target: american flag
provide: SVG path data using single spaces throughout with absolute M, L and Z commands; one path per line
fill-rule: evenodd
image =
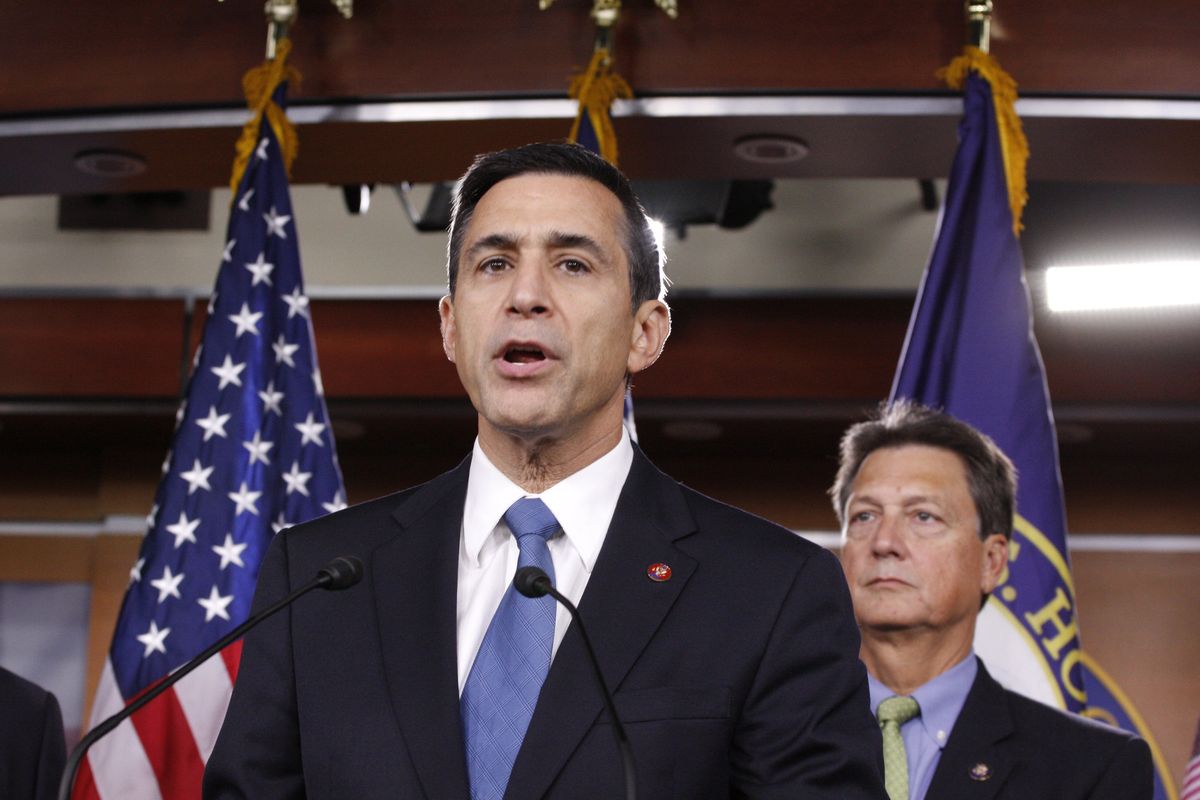
M 285 168 L 274 132 L 263 117 L 259 137 L 231 206 L 227 238 L 202 338 L 148 523 L 148 532 L 133 570 L 93 708 L 92 724 L 114 714 L 138 694 L 245 620 L 249 612 L 260 561 L 273 535 L 285 527 L 345 507 L 344 493 L 318 367 Z M 240 656 L 240 641 L 224 651 L 94 745 L 82 767 L 73 798 L 200 798 L 201 778 L 226 710 Z
M 1200 726 L 1199 724 L 1193 746 L 1192 754 L 1184 773 L 1179 800 L 1200 800 Z

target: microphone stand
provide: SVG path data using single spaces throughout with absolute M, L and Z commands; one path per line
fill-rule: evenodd
M 626 800 L 637 800 L 636 770 L 630 744 L 623 725 L 617 713 L 613 699 L 602 675 L 597 657 L 579 612 L 573 603 L 555 589 L 548 575 L 537 567 L 528 566 L 517 570 L 513 583 L 518 592 L 528 597 L 549 595 L 568 610 L 581 635 L 597 682 L 601 690 L 606 708 L 612 720 L 614 733 L 622 761 Z
M 362 563 L 353 557 L 340 557 L 318 572 L 317 576 L 268 608 L 249 618 L 168 676 L 145 690 L 126 706 L 91 729 L 73 749 L 67 761 L 57 796 L 58 800 L 69 800 L 78 770 L 84 755 L 94 743 L 221 650 L 242 636 L 250 629 L 315 588 L 342 589 L 361 579 Z M 347 568 L 336 562 L 351 562 Z

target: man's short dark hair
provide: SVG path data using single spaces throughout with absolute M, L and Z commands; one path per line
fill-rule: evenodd
M 1016 471 L 1011 461 L 989 437 L 967 424 L 942 411 L 909 401 L 881 405 L 876 418 L 851 426 L 841 440 L 839 471 L 830 493 L 839 522 L 844 525 L 846 508 L 853 483 L 865 459 L 875 450 L 912 445 L 922 445 L 945 449 L 958 455 L 964 465 L 970 493 L 979 517 L 979 535 L 982 540 L 996 532 L 1011 537 L 1016 493 Z
M 594 180 L 612 192 L 620 202 L 624 213 L 624 247 L 630 271 L 631 303 L 635 311 L 645 300 L 660 299 L 664 296 L 663 258 L 644 211 L 626 178 L 611 164 L 584 147 L 565 143 L 537 143 L 478 156 L 461 181 L 455 193 L 449 235 L 447 268 L 449 294 L 454 295 L 464 236 L 476 206 L 486 192 L 502 180 L 530 173 L 576 176 Z

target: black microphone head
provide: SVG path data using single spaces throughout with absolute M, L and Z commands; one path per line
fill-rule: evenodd
M 539 598 L 545 596 L 552 587 L 552 583 L 546 572 L 535 566 L 527 566 L 517 569 L 513 579 L 513 585 L 519 593 L 530 598 Z
M 340 590 L 348 588 L 358 583 L 363 575 L 363 565 L 360 559 L 354 556 L 340 556 L 335 558 L 318 571 L 318 577 L 321 581 L 323 588 L 330 590 Z

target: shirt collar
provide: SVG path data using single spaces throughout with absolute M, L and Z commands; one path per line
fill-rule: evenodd
M 919 721 L 931 741 L 943 750 L 978 672 L 978 665 L 973 652 L 962 661 L 929 681 L 910 694 L 917 702 L 920 709 Z M 879 703 L 896 694 L 868 672 L 869 690 L 872 714 L 877 713 Z
M 633 449 L 626 429 L 622 424 L 620 442 L 609 452 L 539 495 L 530 494 L 509 479 L 488 459 L 477 439 L 474 445 L 464 509 L 462 539 L 465 553 L 472 566 L 478 566 L 482 549 L 501 521 L 504 513 L 515 501 L 523 497 L 540 497 L 558 521 L 565 535 L 579 555 L 588 573 L 592 571 L 633 460 Z

